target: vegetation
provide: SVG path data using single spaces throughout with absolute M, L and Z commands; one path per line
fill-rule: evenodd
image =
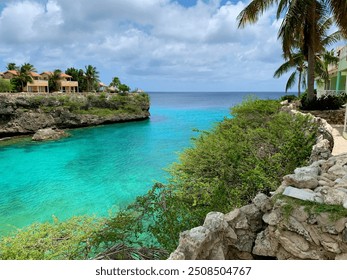
M 171 176 L 168 184 L 156 183 L 148 193 L 137 198 L 135 202 L 122 211 L 104 219 L 76 218 L 68 221 L 51 224 L 35 225 L 19 231 L 12 236 L 3 238 L 0 243 L 0 259 L 20 258 L 81 259 L 96 256 L 111 256 L 116 259 L 143 258 L 165 258 L 164 252 L 171 252 L 177 245 L 180 232 L 202 224 L 206 214 L 211 211 L 227 212 L 235 208 L 249 203 L 259 190 L 266 193 L 279 187 L 283 175 L 290 173 L 298 166 L 304 165 L 309 156 L 316 137 L 316 128 L 308 118 L 300 115 L 293 116 L 279 111 L 280 106 L 278 101 L 249 99 L 231 110 L 232 118 L 227 118 L 210 131 L 203 131 L 198 138 L 194 139 L 194 145 L 181 153 L 179 162 L 173 164 L 169 169 Z M 122 96 L 114 95 L 114 103 L 121 102 L 132 95 Z M 90 102 L 101 102 L 105 97 L 89 96 Z M 146 100 L 146 95 L 138 95 L 139 100 Z
M 325 95 L 319 98 L 314 98 L 313 100 L 309 101 L 306 97 L 306 93 L 304 93 L 301 98 L 301 109 L 306 110 L 334 110 L 342 108 L 342 105 L 346 104 L 347 100 L 347 96 L 346 94 L 334 95 Z
M 126 94 L 130 91 L 130 87 L 123 83 L 121 83 L 118 77 L 113 78 L 112 82 L 110 83 L 110 87 L 114 87 L 114 91 L 109 88 L 101 88 L 100 86 L 99 73 L 95 67 L 91 65 L 87 65 L 84 69 L 69 68 L 64 72 L 72 77 L 72 81 L 78 81 L 78 91 L 81 92 L 100 92 L 98 91 L 118 92 L 122 94 Z M 13 70 L 17 71 L 18 75 L 11 79 L 12 89 L 17 92 L 21 92 L 25 86 L 29 83 L 33 81 L 31 74 L 31 72 L 36 72 L 36 71 L 33 65 L 29 63 L 25 63 L 21 66 L 18 66 L 14 63 L 7 63 L 7 70 Z M 48 86 L 51 92 L 58 91 L 60 90 L 59 83 L 58 83 L 61 78 L 62 70 L 57 69 L 52 73 L 50 74 Z M 7 91 L 9 90 L 1 90 L 0 87 L 0 91 Z
M 347 210 L 341 205 L 330 205 L 324 204 L 308 201 L 301 200 L 282 195 L 278 195 L 276 198 L 277 201 L 279 199 L 284 202 L 281 208 L 283 214 L 287 220 L 293 211 L 293 210 L 301 206 L 304 206 L 305 211 L 310 214 L 316 214 L 327 213 L 332 221 L 336 221 L 347 216 Z
M 0 78 L 0 92 L 11 92 L 13 88 L 11 82 L 8 80 Z

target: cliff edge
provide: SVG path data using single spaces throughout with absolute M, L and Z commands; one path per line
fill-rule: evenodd
M 0 93 L 0 138 L 28 134 L 33 134 L 40 129 L 53 127 L 58 129 L 85 127 L 111 123 L 131 121 L 147 119 L 150 115 L 149 111 L 150 105 L 149 96 L 144 93 L 132 93 L 124 95 L 116 94 L 96 94 L 92 93 L 84 94 L 63 94 L 59 93 L 51 94 L 32 94 L 24 93 L 18 94 Z

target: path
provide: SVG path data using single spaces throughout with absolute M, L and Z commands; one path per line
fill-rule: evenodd
M 334 145 L 333 152 L 332 150 L 332 155 L 336 155 L 344 153 L 347 153 L 347 141 L 346 139 L 342 137 L 343 129 L 343 125 L 332 125 L 333 129 Z

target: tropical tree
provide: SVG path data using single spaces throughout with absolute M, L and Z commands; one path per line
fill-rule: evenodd
M 59 81 L 61 78 L 62 71 L 59 69 L 57 69 L 49 75 L 49 81 L 48 79 L 49 87 L 50 91 L 59 91 Z
M 114 87 L 119 91 L 123 93 L 126 93 L 130 91 L 130 87 L 128 85 L 121 83 L 120 79 L 118 77 L 114 77 L 112 80 L 111 84 L 110 82 L 110 87 Z
M 95 83 L 96 85 L 99 81 L 99 73 L 96 69 L 96 67 L 91 66 L 93 65 L 87 65 L 89 66 L 85 66 L 85 78 L 87 85 L 87 91 L 89 92 L 95 89 Z
M 302 37 L 303 51 L 308 64 L 307 74 L 308 92 L 307 97 L 309 101 L 314 100 L 315 55 L 323 50 L 322 46 L 321 35 L 318 24 L 319 20 L 332 13 L 335 23 L 340 28 L 342 35 L 347 36 L 347 1 L 343 0 L 258 0 L 254 0 L 238 15 L 239 23 L 239 27 L 243 27 L 246 23 L 252 23 L 256 22 L 261 14 L 274 4 L 277 4 L 277 12 L 276 17 L 279 19 L 284 16 L 279 32 L 278 36 L 282 41 L 282 46 L 285 56 L 289 56 L 292 47 L 295 46 L 295 41 L 298 36 Z
M 87 91 L 87 87 L 85 78 L 85 74 L 83 69 L 78 69 L 71 67 L 66 70 L 65 73 L 71 76 L 73 81 L 78 81 L 79 91 L 80 92 L 82 92 Z
M 293 86 L 298 75 L 298 95 L 300 98 L 300 89 L 302 88 L 306 89 L 307 61 L 304 49 L 305 46 L 303 41 L 303 36 L 297 35 L 290 50 L 289 55 L 284 54 L 286 62 L 279 67 L 275 72 L 274 77 L 278 78 L 285 73 L 292 69 L 296 69 L 290 76 L 286 85 L 286 91 Z M 333 52 L 328 52 L 325 48 L 331 44 L 336 42 L 341 39 L 341 32 L 337 31 L 327 35 L 333 24 L 333 19 L 322 17 L 317 24 L 317 28 L 319 35 L 320 44 L 322 45 L 322 51 L 315 53 L 315 74 L 325 79 L 328 79 L 328 64 L 338 62 L 338 58 L 334 57 Z
M 118 88 L 119 88 L 119 87 L 121 84 L 121 82 L 119 78 L 118 77 L 114 77 L 112 80 L 111 84 L 110 82 L 110 87 L 112 86 Z
M 319 78 L 316 83 L 324 84 L 324 89 L 328 90 L 329 86 L 329 77 L 328 66 L 331 65 L 337 65 L 339 61 L 339 57 L 335 56 L 335 52 L 336 51 L 332 50 L 330 51 L 326 51 L 321 54 L 318 56 L 318 60 L 316 64 L 316 73 Z
M 18 70 L 18 66 L 16 66 L 16 63 L 8 63 L 6 68 L 8 69 L 6 70 Z
M 18 76 L 15 77 L 11 80 L 13 80 L 12 84 L 13 84 L 17 91 L 22 91 L 25 86 L 29 83 L 33 81 L 33 79 L 31 75 L 31 72 L 35 72 L 36 70 L 32 64 L 28 63 L 24 63 L 19 69 L 18 72 Z
M 287 59 L 275 72 L 273 77 L 278 78 L 284 74 L 290 71 L 294 70 L 291 75 L 290 75 L 286 84 L 285 90 L 286 92 L 291 88 L 293 87 L 297 80 L 298 80 L 298 97 L 300 97 L 301 93 L 301 88 L 306 88 L 306 80 L 305 75 L 307 72 L 307 66 L 303 53 L 299 51 L 299 52 L 292 54 L 290 59 Z

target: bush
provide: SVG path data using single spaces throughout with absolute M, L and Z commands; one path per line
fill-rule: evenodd
M 301 103 L 301 109 L 304 110 L 336 110 L 341 108 L 347 101 L 347 96 L 346 94 L 334 95 L 327 95 L 321 96 L 319 99 L 315 98 L 311 101 L 307 101 L 307 93 L 302 94 Z
M 169 169 L 171 176 L 168 185 L 156 184 L 148 194 L 138 199 L 136 203 L 130 207 L 136 212 L 144 213 L 144 220 L 150 221 L 149 225 L 143 227 L 143 232 L 150 232 L 163 248 L 169 251 L 174 250 L 177 244 L 180 232 L 202 224 L 207 213 L 213 211 L 228 212 L 235 208 L 249 203 L 259 191 L 268 194 L 280 185 L 283 176 L 293 172 L 296 167 L 306 164 L 315 140 L 317 129 L 308 118 L 300 115 L 293 116 L 283 112 L 279 112 L 280 105 L 277 101 L 255 100 L 248 99 L 240 105 L 234 107 L 231 112 L 234 118 L 226 119 L 211 131 L 202 133 L 194 142 L 194 146 L 185 150 L 179 157 L 179 162 L 173 164 Z
M 297 100 L 299 98 L 295 95 L 285 95 L 281 97 L 280 100 L 281 101 L 289 100 L 287 101 L 290 102 Z
M 11 92 L 13 89 L 13 87 L 10 81 L 5 79 L 0 78 L 0 92 Z
M 18 260 L 26 260 L 30 259 L 34 260 L 53 259 L 86 259 L 95 254 L 97 247 L 91 243 L 94 233 L 98 231 L 101 225 L 101 222 L 91 217 L 75 217 L 65 222 L 61 222 L 56 219 L 51 223 L 34 224 L 26 228 L 20 230 L 11 236 L 3 237 L 0 242 L 0 259 L 5 260 L 13 259 Z

